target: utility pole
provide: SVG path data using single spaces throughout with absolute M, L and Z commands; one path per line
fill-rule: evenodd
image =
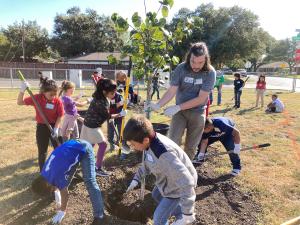
M 24 64 L 25 62 L 25 44 L 24 46 L 25 39 L 25 35 L 24 24 L 24 20 L 22 20 L 22 45 L 23 59 Z

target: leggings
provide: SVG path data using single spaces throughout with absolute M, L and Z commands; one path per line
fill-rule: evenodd
M 102 166 L 103 161 L 107 145 L 106 142 L 100 142 L 102 143 L 98 143 L 99 148 L 98 149 L 97 155 L 96 166 L 97 168 L 101 168 Z

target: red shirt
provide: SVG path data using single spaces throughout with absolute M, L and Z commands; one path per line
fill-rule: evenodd
M 257 82 L 256 87 L 256 89 L 266 89 L 266 83 L 264 82 Z
M 40 105 L 47 119 L 50 124 L 55 124 L 56 121 L 58 117 L 62 117 L 64 114 L 63 104 L 60 98 L 55 98 L 51 101 L 47 100 L 43 94 L 35 94 L 34 96 L 37 101 Z M 34 103 L 31 97 L 28 97 L 24 99 L 25 106 L 26 105 L 32 105 L 35 107 L 36 115 L 36 119 L 37 123 L 40 123 L 45 124 Z

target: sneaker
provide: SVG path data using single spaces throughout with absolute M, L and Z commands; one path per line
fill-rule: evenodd
M 204 163 L 205 159 L 205 153 L 203 156 L 201 153 L 201 156 L 199 152 L 199 155 L 196 155 L 193 161 L 191 162 L 195 164 L 200 164 Z
M 102 168 L 98 168 L 97 170 L 96 168 L 96 175 L 98 176 L 107 177 L 111 175 L 110 173 L 106 171 Z
M 184 215 L 184 213 L 181 219 L 177 219 L 176 221 L 171 224 L 172 225 L 183 225 L 190 224 L 196 220 L 195 215 L 195 214 L 188 215 Z
M 238 176 L 241 172 L 242 171 L 238 169 L 234 169 L 231 171 L 231 175 L 236 176 Z

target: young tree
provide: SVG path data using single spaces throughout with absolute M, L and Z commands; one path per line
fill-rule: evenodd
M 147 103 L 150 103 L 150 95 L 151 81 L 153 76 L 159 68 L 166 69 L 170 69 L 171 64 L 175 65 L 179 63 L 179 59 L 176 55 L 171 56 L 169 54 L 173 49 L 173 44 L 180 42 L 185 36 L 189 35 L 192 24 L 188 20 L 183 23 L 178 23 L 175 30 L 171 32 L 167 29 L 166 22 L 170 9 L 174 4 L 173 0 L 165 0 L 159 1 L 160 6 L 157 12 L 147 12 L 146 0 L 144 0 L 145 12 L 145 17 L 144 21 L 137 11 L 131 17 L 131 23 L 116 13 L 112 14 L 111 18 L 115 25 L 116 30 L 121 34 L 125 32 L 130 32 L 129 38 L 125 44 L 120 50 L 123 56 L 130 56 L 133 64 L 132 73 L 135 76 L 139 79 L 144 78 L 147 88 Z M 111 63 L 116 63 L 116 60 L 112 55 L 108 58 Z M 150 118 L 150 112 L 148 112 L 146 117 Z

